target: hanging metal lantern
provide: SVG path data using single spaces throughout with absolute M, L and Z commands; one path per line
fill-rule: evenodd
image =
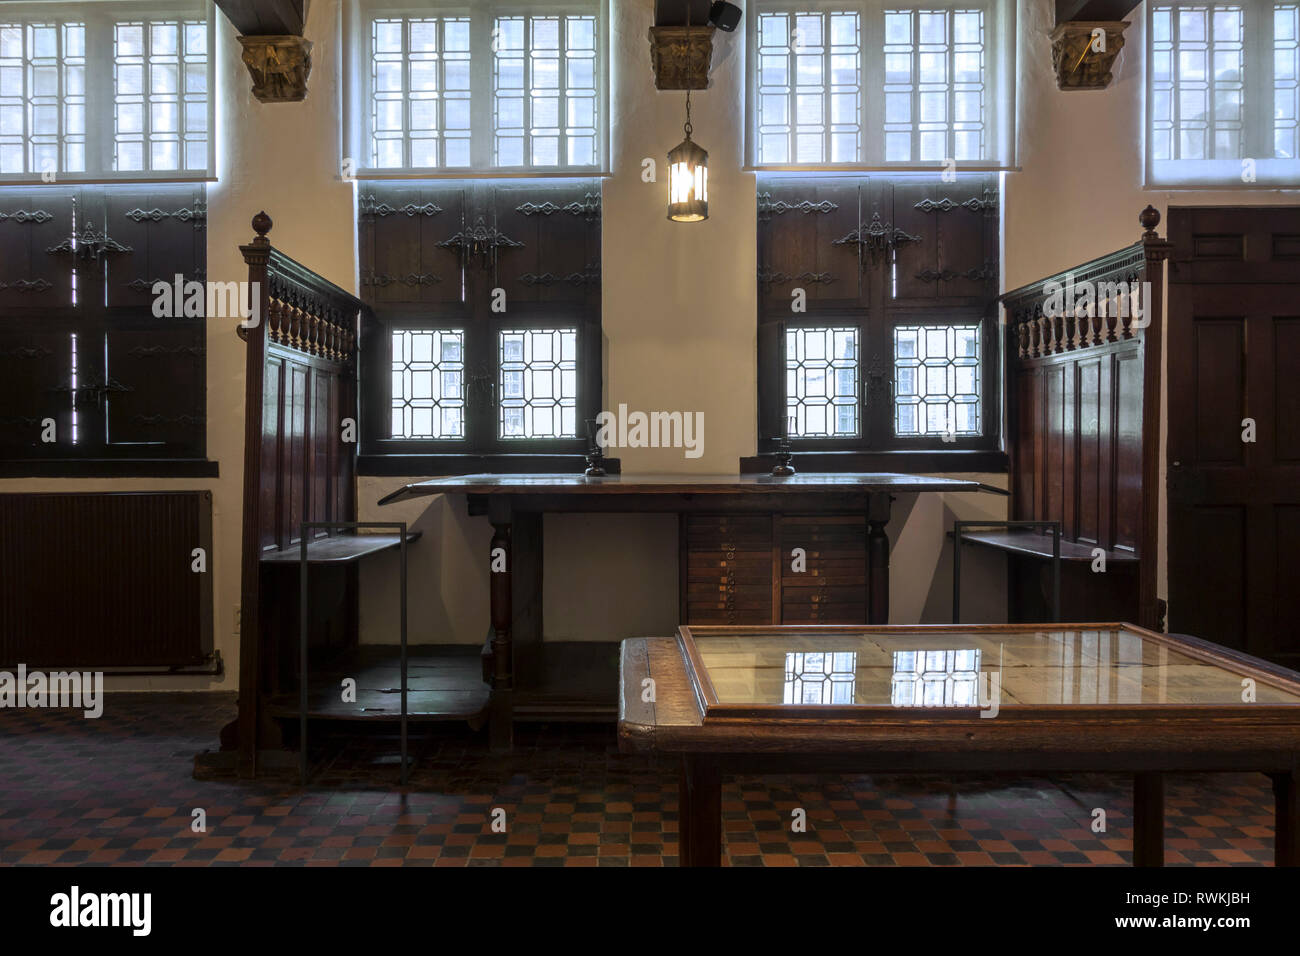
M 668 209 L 668 219 L 678 222 L 698 222 L 708 219 L 708 152 L 691 140 L 692 126 L 690 119 L 690 92 L 687 90 L 685 133 L 684 141 L 668 153 L 670 195 Z

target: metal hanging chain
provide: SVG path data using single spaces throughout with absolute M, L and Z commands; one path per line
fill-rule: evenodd
M 688 89 L 686 93 L 686 119 L 684 125 L 684 131 L 686 139 L 689 140 L 693 131 L 693 127 L 691 121 L 691 109 L 690 90 Z

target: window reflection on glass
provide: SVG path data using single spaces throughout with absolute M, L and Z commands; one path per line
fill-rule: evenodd
M 893 653 L 893 675 L 891 681 L 891 705 L 898 707 L 979 707 L 978 682 L 981 654 L 979 649 L 902 651 Z
M 785 672 L 783 694 L 783 704 L 851 704 L 855 703 L 857 656 L 856 652 L 790 652 L 785 655 Z

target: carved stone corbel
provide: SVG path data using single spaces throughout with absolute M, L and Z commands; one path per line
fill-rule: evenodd
M 654 71 L 657 90 L 699 90 L 708 88 L 715 28 L 708 26 L 652 26 L 649 31 L 652 67 Z
M 257 100 L 264 103 L 297 102 L 304 100 L 307 94 L 307 81 L 312 68 L 311 55 L 313 43 L 300 36 L 239 36 L 239 41 L 243 47 L 242 59 L 247 66 L 254 83 L 252 91 Z
M 1074 21 L 1060 24 L 1051 33 L 1053 67 L 1057 77 L 1058 88 L 1062 90 L 1091 89 L 1105 89 L 1113 79 L 1111 68 L 1117 55 L 1124 45 L 1123 33 L 1129 21 Z

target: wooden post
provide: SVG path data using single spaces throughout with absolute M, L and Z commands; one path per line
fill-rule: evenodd
M 1275 798 L 1275 867 L 1300 867 L 1300 771 L 1294 770 L 1271 774 Z
M 247 342 L 245 397 L 244 480 L 243 486 L 238 716 L 238 772 L 241 777 L 256 776 L 259 744 L 260 646 L 259 616 L 260 564 L 260 514 L 262 430 L 267 324 L 269 305 L 268 264 L 272 247 L 268 235 L 274 222 L 261 211 L 251 222 L 257 235 L 250 244 L 240 247 L 249 271 L 251 306 L 256 308 L 257 325 L 238 327 L 237 334 Z
M 1145 772 L 1134 774 L 1134 808 L 1133 861 L 1134 867 L 1162 867 L 1164 863 L 1164 796 L 1163 777 L 1160 773 Z
M 501 495 L 489 496 L 489 520 L 493 528 L 490 550 L 490 608 L 492 628 L 492 686 L 489 735 L 491 750 L 512 750 L 513 736 L 512 557 L 511 552 L 511 504 L 509 498 Z
M 716 867 L 721 865 L 721 778 L 716 762 L 707 756 L 682 755 L 679 782 L 679 865 L 690 867 Z
M 1145 263 L 1144 280 L 1150 283 L 1149 301 L 1145 303 L 1147 324 L 1143 331 L 1142 496 L 1140 542 L 1138 624 L 1151 630 L 1162 631 L 1157 593 L 1158 533 L 1160 518 L 1160 469 L 1162 389 L 1163 295 L 1164 263 L 1171 253 L 1171 243 L 1155 232 L 1161 218 L 1159 211 L 1149 204 L 1138 217 L 1145 230 L 1142 239 Z
M 889 542 L 885 529 L 890 517 L 891 496 L 882 493 L 870 495 L 868 507 L 867 560 L 868 594 L 868 623 L 874 625 L 888 625 L 889 611 Z

